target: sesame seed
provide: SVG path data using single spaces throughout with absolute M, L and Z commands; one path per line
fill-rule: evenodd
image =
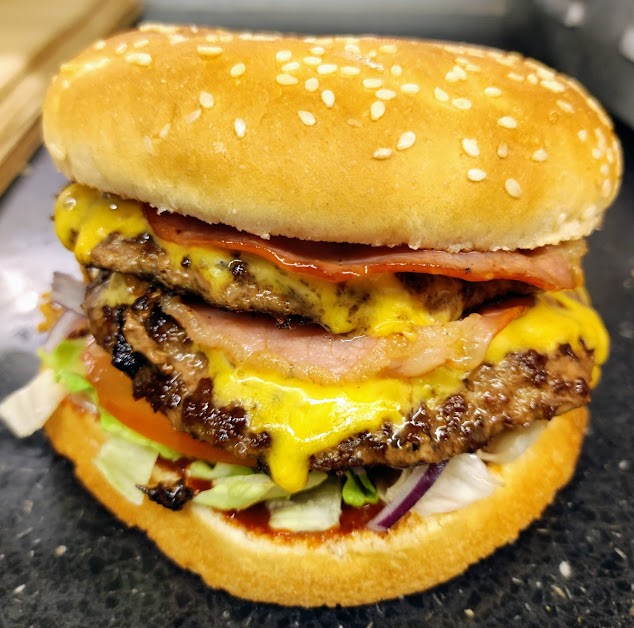
M 515 198 L 519 198 L 522 192 L 521 187 L 518 181 L 514 179 L 510 178 L 505 181 L 505 188 L 507 192 L 511 197 Z
M 505 116 L 497 120 L 497 124 L 502 127 L 509 129 L 513 129 L 517 127 L 517 121 L 513 117 L 509 116 Z
M 367 78 L 362 81 L 362 83 L 365 88 L 372 89 L 377 89 L 381 87 L 383 83 L 381 79 L 377 78 Z
M 502 143 L 498 145 L 497 150 L 497 154 L 499 158 L 505 158 L 507 157 L 509 152 L 509 148 L 507 144 L 506 143 Z
M 199 45 L 197 48 L 197 53 L 202 57 L 217 57 L 223 53 L 223 48 L 218 46 L 203 45 Z
M 177 44 L 182 43 L 188 40 L 188 38 L 180 34 L 176 33 L 177 34 L 169 34 L 168 37 L 170 44 L 174 45 Z
M 151 54 L 144 53 L 129 53 L 125 58 L 125 62 L 143 67 L 151 66 L 152 60 Z
M 373 154 L 373 158 L 378 160 L 382 160 L 387 159 L 391 156 L 393 152 L 391 148 L 383 147 L 375 150 Z
M 438 87 L 437 86 L 434 90 L 434 95 L 437 100 L 441 102 L 445 102 L 449 101 L 449 95 L 445 91 Z
M 192 123 L 200 118 L 201 114 L 202 113 L 200 109 L 197 109 L 193 111 L 186 115 L 184 119 L 186 123 Z
M 464 152 L 468 155 L 472 157 L 478 157 L 480 154 L 480 150 L 478 145 L 477 140 L 470 138 L 463 138 L 461 142 Z
M 370 110 L 370 115 L 372 120 L 375 121 L 381 118 L 384 114 L 386 109 L 385 104 L 381 101 L 376 101 L 371 104 Z
M 472 106 L 472 104 L 470 100 L 466 98 L 457 98 L 452 100 L 452 104 L 457 108 L 461 110 L 469 110 Z
M 96 42 L 95 43 L 93 47 L 96 50 L 102 50 L 105 48 L 106 44 L 105 40 L 101 39 Z
M 167 136 L 171 128 L 171 123 L 166 123 L 159 133 L 159 137 L 164 140 Z
M 452 70 L 446 73 L 445 78 L 448 82 L 458 82 L 460 79 L 459 75 Z
M 300 68 L 300 63 L 295 61 L 294 62 L 290 62 L 286 64 L 281 68 L 283 72 L 289 72 L 294 71 Z
M 316 122 L 315 116 L 310 112 L 302 110 L 298 110 L 298 115 L 302 123 L 308 126 L 313 126 Z
M 540 85 L 547 89 L 553 92 L 557 93 L 565 91 L 565 87 L 559 82 L 555 80 L 541 80 Z
M 593 158 L 598 160 L 602 158 L 603 156 L 603 151 L 599 148 L 594 147 L 596 148 L 593 148 L 591 153 Z
M 324 103 L 328 108 L 332 108 L 334 105 L 335 101 L 335 97 L 334 93 L 330 90 L 324 90 L 321 95 L 322 100 Z
M 234 122 L 234 130 L 239 140 L 245 137 L 246 131 L 246 123 L 242 118 L 237 118 Z
M 320 46 L 316 46 L 311 48 L 310 47 L 310 52 L 314 55 L 318 56 L 322 55 L 326 52 L 324 48 Z
M 346 123 L 350 126 L 358 128 L 362 128 L 362 124 L 359 120 L 352 118 L 346 119 Z
M 289 50 L 281 50 L 276 53 L 276 61 L 281 62 L 279 63 L 284 63 L 288 61 L 292 58 L 292 52 Z
M 401 92 L 409 94 L 415 94 L 419 92 L 420 90 L 419 85 L 412 83 L 406 83 L 408 84 L 403 84 L 400 88 Z
M 205 91 L 202 91 L 199 96 L 199 102 L 202 107 L 206 109 L 210 109 L 214 106 L 215 102 L 213 95 Z
M 467 78 L 467 74 L 465 70 L 461 67 L 459 65 L 455 65 L 452 70 L 453 73 L 457 75 L 457 77 L 461 80 L 466 80 Z
M 408 149 L 408 148 L 412 147 L 416 140 L 416 136 L 414 132 L 408 131 L 402 134 L 399 139 L 396 147 L 399 151 Z
M 289 74 L 278 74 L 276 77 L 276 82 L 281 85 L 295 85 L 299 83 L 299 80 L 295 77 Z M 313 89 L 309 91 L 314 91 Z
M 308 65 L 315 66 L 319 66 L 322 62 L 322 57 L 308 56 L 303 58 L 303 62 Z
M 551 80 L 555 78 L 556 74 L 554 71 L 540 65 L 536 65 L 536 70 L 539 77 L 546 80 Z
M 568 113 L 573 113 L 576 111 L 575 110 L 572 104 L 567 101 L 560 99 L 558 101 L 557 99 L 557 104 L 560 108 Z
M 147 39 L 143 39 L 141 40 L 137 40 L 137 41 L 133 43 L 133 47 L 137 49 L 143 48 L 149 44 L 149 40 Z
M 480 72 L 481 70 L 480 66 L 477 65 L 472 63 L 470 63 L 464 66 L 467 71 L 472 72 Z
M 466 66 L 469 62 L 470 61 L 466 58 L 461 56 L 457 57 L 456 56 L 455 62 L 457 65 Z
M 205 36 L 205 40 L 210 42 L 214 42 L 218 41 L 218 39 L 217 35 L 212 33 Z
M 161 23 L 151 22 L 147 22 L 142 24 L 137 29 L 142 32 L 153 32 L 165 34 L 172 33 L 178 28 L 173 25 L 166 25 Z
M 396 98 L 397 94 L 395 91 L 387 89 L 380 89 L 375 92 L 376 97 L 382 100 L 391 100 L 395 98 Z
M 400 77 L 401 76 L 403 71 L 401 66 L 399 65 L 393 65 L 390 70 L 391 74 L 396 77 Z
M 152 139 L 148 136 L 144 136 L 143 140 L 144 144 L 145 151 L 149 154 L 153 154 L 153 143 Z
M 588 130 L 582 129 L 578 131 L 577 135 L 580 140 L 584 142 L 586 141 L 588 136 L 587 131 Z
M 612 164 L 615 160 L 614 151 L 610 148 L 608 148 L 606 152 L 606 156 L 608 163 Z
M 231 77 L 236 78 L 241 76 L 245 73 L 246 69 L 246 67 L 244 63 L 238 63 L 231 68 L 230 73 Z
M 319 87 L 319 81 L 317 78 L 313 77 L 308 79 L 307 79 L 305 83 L 305 89 L 310 92 L 312 92 L 316 91 Z M 293 78 L 295 77 L 290 77 Z
M 559 566 L 559 570 L 562 576 L 567 579 L 571 577 L 572 573 L 572 570 L 570 564 L 566 561 L 562 561 Z
M 546 160 L 548 156 L 547 152 L 544 148 L 540 148 L 533 153 L 531 157 L 532 160 L 538 162 L 542 162 Z
M 343 66 L 340 70 L 343 75 L 350 76 L 354 76 L 360 74 L 360 68 L 352 66 Z
M 355 54 L 361 54 L 361 52 L 360 48 L 356 45 L 352 43 L 349 43 L 345 45 L 344 50 L 347 52 Z
M 119 55 L 124 53 L 127 49 L 127 43 L 123 42 L 124 43 L 120 43 L 115 49 L 115 53 Z
M 322 64 L 317 67 L 317 72 L 322 75 L 328 75 L 333 73 L 337 71 L 338 67 L 336 64 Z
M 484 94 L 489 97 L 497 97 L 501 96 L 502 92 L 501 89 L 491 86 L 484 89 Z
M 600 169 L 600 173 L 604 176 L 607 176 L 609 173 L 609 168 L 608 164 L 603 164 Z
M 519 82 L 523 82 L 526 78 L 524 76 L 518 73 L 514 72 L 509 72 L 506 76 L 512 80 Z
M 607 197 L 610 195 L 612 187 L 609 179 L 605 179 L 603 182 L 601 191 L 603 197 Z
M 530 73 L 527 77 L 527 80 L 530 84 L 535 85 L 538 83 L 538 79 L 536 75 L 534 73 Z
M 391 44 L 386 44 L 379 47 L 379 51 L 385 53 L 395 53 L 397 52 L 397 48 L 395 45 Z
M 487 175 L 485 171 L 477 168 L 473 168 L 468 170 L 467 174 L 467 178 L 471 181 L 475 182 L 479 182 L 485 179 Z

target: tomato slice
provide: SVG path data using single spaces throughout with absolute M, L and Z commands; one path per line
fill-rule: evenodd
M 134 399 L 132 389 L 132 382 L 127 376 L 112 366 L 109 355 L 94 342 L 88 345 L 82 356 L 82 360 L 86 368 L 87 378 L 96 389 L 100 405 L 128 427 L 146 437 L 181 453 L 185 456 L 213 462 L 221 462 L 255 467 L 255 461 L 240 459 L 221 449 L 199 440 L 183 432 L 176 431 L 166 417 L 152 409 L 151 405 L 144 399 Z

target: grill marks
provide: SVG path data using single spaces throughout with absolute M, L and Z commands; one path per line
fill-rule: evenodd
M 532 350 L 507 356 L 498 366 L 485 363 L 469 374 L 459 389 L 450 396 L 423 404 L 407 418 L 401 429 L 385 423 L 377 432 L 357 434 L 331 449 L 320 452 L 311 459 L 311 468 L 318 470 L 336 470 L 357 466 L 376 465 L 407 466 L 421 462 L 435 462 L 482 447 L 496 434 L 506 427 L 551 417 L 587 403 L 589 399 L 589 381 L 593 364 L 592 351 L 575 352 L 569 345 L 563 345 L 552 355 L 546 356 Z M 132 368 L 135 396 L 148 398 L 154 409 L 167 415 L 175 427 L 243 458 L 257 458 L 264 467 L 264 456 L 272 445 L 269 434 L 252 432 L 249 428 L 249 416 L 239 405 L 217 408 L 214 403 L 213 382 L 209 377 L 206 358 L 196 348 L 183 329 L 160 308 L 164 293 L 159 289 L 138 281 L 136 301 L 116 308 L 100 306 L 98 296 L 106 275 L 102 275 L 89 289 L 86 305 L 91 321 L 91 330 L 99 343 L 115 357 L 115 352 L 123 369 L 140 364 L 139 368 Z

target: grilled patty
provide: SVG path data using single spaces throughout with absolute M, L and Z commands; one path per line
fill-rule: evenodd
M 533 350 L 509 355 L 497 365 L 485 363 L 470 373 L 452 395 L 420 406 L 397 428 L 386 422 L 379 431 L 358 433 L 335 447 L 318 453 L 310 459 L 311 469 L 335 470 L 364 465 L 386 465 L 402 467 L 422 462 L 436 462 L 483 447 L 492 437 L 505 428 L 551 417 L 587 403 L 589 399 L 589 382 L 594 361 L 591 350 L 576 353 L 566 344 L 550 355 L 543 355 Z M 199 351 L 182 327 L 162 310 L 161 304 L 167 293 L 161 286 L 131 279 L 124 303 L 105 303 L 100 297 L 101 287 L 111 278 L 105 272 L 89 288 L 85 305 L 91 324 L 91 330 L 100 345 L 112 355 L 113 364 L 133 378 L 135 396 L 146 398 L 156 410 L 165 414 L 176 428 L 231 452 L 239 458 L 256 457 L 264 467 L 265 454 L 272 445 L 268 433 L 250 431 L 248 414 L 241 406 L 219 407 L 214 405 L 214 383 L 209 375 L 206 356 Z
M 369 319 L 377 309 L 381 309 L 384 293 L 388 292 L 402 301 L 416 303 L 416 310 L 428 312 L 433 319 L 456 320 L 466 311 L 500 295 L 515 294 L 522 295 L 534 292 L 534 288 L 519 281 L 501 280 L 473 282 L 437 275 L 397 273 L 389 280 L 387 274 L 382 281 L 365 278 L 336 283 L 290 273 L 252 255 L 222 251 L 203 263 L 186 256 L 177 258 L 159 245 L 149 233 L 128 240 L 113 232 L 91 251 L 90 263 L 94 267 L 142 277 L 150 281 L 157 281 L 172 290 L 196 294 L 210 304 L 229 310 L 272 314 L 281 324 L 291 324 L 298 320 L 314 322 L 334 333 L 340 334 L 363 329 L 370 324 Z

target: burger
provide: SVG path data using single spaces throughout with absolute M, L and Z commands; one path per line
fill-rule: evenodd
M 609 348 L 606 332 L 583 287 L 584 238 L 596 228 L 619 186 L 622 155 L 609 118 L 577 82 L 519 54 L 462 44 L 367 37 L 298 37 L 151 24 L 97 43 L 61 68 L 45 99 L 43 123 L 46 145 L 56 165 L 71 181 L 58 197 L 54 214 L 55 232 L 82 266 L 85 283 L 58 275 L 53 290 L 56 324 L 42 354 L 44 369 L 32 385 L 4 404 L 2 412 L 23 433 L 25 416 L 39 416 L 55 449 L 72 461 L 81 482 L 124 523 L 142 528 L 167 556 L 211 585 L 248 599 L 290 605 L 357 605 L 418 592 L 450 579 L 516 536 L 540 514 L 572 475 L 588 421 L 586 407 Z M 19 410 L 36 398 L 47 407 L 37 412 Z

